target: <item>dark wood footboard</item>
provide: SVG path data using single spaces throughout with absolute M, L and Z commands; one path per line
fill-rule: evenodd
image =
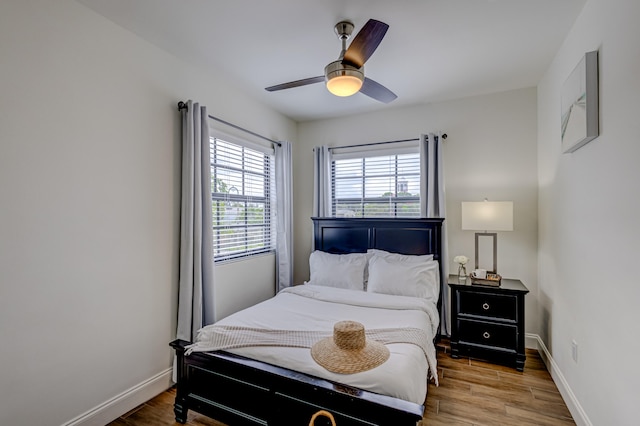
M 177 421 L 185 424 L 188 410 L 193 410 L 230 425 L 308 425 L 312 415 L 320 410 L 326 410 L 334 416 L 337 425 L 344 426 L 384 425 L 393 426 L 414 426 L 422 419 L 424 406 L 335 383 L 222 351 L 198 353 L 184 356 L 185 347 L 191 342 L 177 340 L 171 343 L 177 354 L 178 370 L 177 394 L 174 409 Z M 325 418 L 319 418 L 316 424 L 320 424 Z

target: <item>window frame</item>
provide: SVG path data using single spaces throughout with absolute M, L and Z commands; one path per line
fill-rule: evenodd
M 387 217 L 391 218 L 406 217 L 420 217 L 420 186 L 418 190 L 418 195 L 408 196 L 398 196 L 398 183 L 403 174 L 399 174 L 398 156 L 408 154 L 415 155 L 417 160 L 419 185 L 423 185 L 420 167 L 420 154 L 418 144 L 393 143 L 397 146 L 388 146 L 383 149 L 375 148 L 368 149 L 363 147 L 347 149 L 334 148 L 330 162 L 331 212 L 331 217 L 345 217 L 337 214 L 339 205 L 350 204 L 360 204 L 355 210 L 355 217 Z M 366 191 L 367 179 L 373 176 L 366 173 L 366 159 L 374 157 L 389 157 L 394 156 L 394 173 L 385 175 L 375 175 L 375 177 L 393 177 L 395 190 L 392 197 L 365 197 Z M 336 161 L 357 159 L 361 160 L 360 176 L 362 180 L 361 196 L 336 198 L 336 182 L 345 179 L 353 179 L 357 176 L 336 176 Z M 388 203 L 394 205 L 390 210 L 394 215 L 366 215 L 367 201 L 372 206 Z M 417 204 L 418 209 L 410 215 L 398 215 L 401 204 Z
M 273 149 L 221 131 L 210 128 L 210 142 L 211 194 L 213 249 L 214 262 L 218 263 L 241 259 L 272 252 L 276 250 L 275 231 L 275 196 L 276 192 L 275 183 L 275 157 Z M 242 187 L 238 194 L 234 194 L 227 192 L 217 192 L 217 181 L 221 169 L 241 174 Z M 241 154 L 241 167 L 217 163 L 217 152 L 218 148 L 217 140 L 240 148 Z M 231 225 L 222 223 L 220 215 L 221 207 L 226 208 L 225 203 L 239 203 L 244 205 L 244 223 Z M 228 229 L 243 230 L 244 237 L 237 244 L 244 246 L 243 250 L 219 254 L 226 240 L 219 238 L 223 231 Z M 245 195 L 246 190 L 247 176 L 260 177 L 263 183 L 263 196 Z M 262 155 L 263 172 L 247 169 L 247 149 L 254 156 L 256 152 Z M 247 208 L 252 204 L 258 204 L 263 206 L 263 223 L 253 224 Z M 262 229 L 262 247 L 255 249 L 250 248 L 251 243 L 251 229 Z

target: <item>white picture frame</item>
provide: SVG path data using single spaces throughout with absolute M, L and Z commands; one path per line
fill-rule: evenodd
M 562 86 L 561 99 L 561 141 L 563 153 L 570 153 L 575 151 L 597 137 L 599 133 L 598 78 L 598 50 L 586 53 Z

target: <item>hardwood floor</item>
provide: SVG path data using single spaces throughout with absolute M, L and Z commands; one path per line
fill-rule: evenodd
M 537 352 L 528 349 L 524 372 L 520 373 L 514 369 L 467 358 L 452 359 L 449 354 L 448 341 L 438 345 L 438 359 L 439 387 L 429 383 L 424 419 L 418 424 L 422 426 L 521 425 L 574 425 L 571 415 Z M 112 422 L 107 426 L 145 426 L 176 425 L 173 414 L 173 404 L 176 390 L 170 389 Z M 226 426 L 221 423 L 190 411 L 187 425 L 210 426 Z
M 107 426 L 150 426 L 173 425 L 181 425 L 175 421 L 173 410 L 173 405 L 175 397 L 175 389 L 170 389 L 112 422 Z M 189 410 L 187 425 L 208 426 L 226 426 L 226 425 Z
M 434 425 L 465 426 L 480 425 L 575 425 L 571 415 L 537 351 L 528 349 L 524 372 L 519 372 L 513 368 L 496 365 L 473 359 L 466 358 L 454 359 L 450 357 L 448 341 L 438 345 L 438 362 L 439 386 L 429 383 L 424 419 L 419 426 Z

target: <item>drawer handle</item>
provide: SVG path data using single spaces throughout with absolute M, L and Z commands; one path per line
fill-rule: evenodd
M 483 337 L 486 339 L 489 339 L 490 337 L 490 333 L 486 331 L 483 333 Z
M 482 306 L 483 309 L 485 310 L 489 310 L 490 306 L 489 304 L 485 302 Z

